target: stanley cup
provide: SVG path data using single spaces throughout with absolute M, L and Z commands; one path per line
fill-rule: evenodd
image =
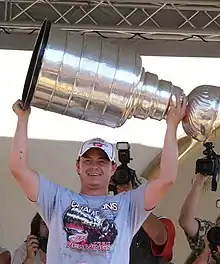
M 52 27 L 50 22 L 45 20 L 42 25 L 34 46 L 33 52 L 25 82 L 22 98 L 25 107 L 32 106 L 64 115 L 94 123 L 107 126 L 114 128 L 122 126 L 126 121 L 132 117 L 142 119 L 151 118 L 159 121 L 165 118 L 171 99 L 175 103 L 176 98 L 180 98 L 183 93 L 182 89 L 165 80 L 159 80 L 157 75 L 145 71 L 142 65 L 142 61 L 140 55 L 131 50 L 122 48 L 107 41 L 100 37 L 100 38 L 60 30 Z M 182 122 L 184 130 L 188 136 L 199 141 L 205 141 L 209 136 L 213 129 L 219 126 L 219 108 L 220 88 L 218 87 L 204 85 L 196 88 L 187 96 L 188 101 L 187 112 L 186 116 Z

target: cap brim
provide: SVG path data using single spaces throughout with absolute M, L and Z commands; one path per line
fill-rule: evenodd
M 109 155 L 107 152 L 108 151 L 104 151 L 106 150 L 101 147 L 96 146 L 92 146 L 87 148 L 78 156 L 81 157 L 84 155 L 85 155 L 85 153 L 92 149 L 99 149 L 103 151 L 106 155 L 107 157 L 110 161 L 114 161 Z

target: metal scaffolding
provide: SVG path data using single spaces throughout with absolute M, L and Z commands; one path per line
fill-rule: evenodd
M 89 34 L 95 34 L 105 38 L 116 39 L 125 39 L 132 43 L 142 40 L 155 42 L 158 46 L 166 41 L 170 43 L 187 41 L 196 45 L 201 42 L 206 43 L 220 43 L 220 1 L 189 1 L 181 0 L 165 1 L 153 0 L 149 1 L 145 0 L 121 1 L 94 1 L 30 0 L 0 0 L 0 48 L 4 36 L 12 34 L 22 37 L 27 40 L 27 35 L 29 36 L 37 32 L 42 22 L 46 18 L 52 21 L 53 25 L 61 30 L 67 30 Z

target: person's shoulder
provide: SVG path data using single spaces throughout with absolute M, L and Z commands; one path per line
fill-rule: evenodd
M 64 193 L 72 195 L 72 194 L 76 194 L 73 190 L 68 187 L 65 186 L 50 179 L 44 176 L 43 174 L 39 173 L 38 174 L 40 179 L 40 183 L 43 185 L 47 186 L 48 188 L 51 187 L 55 188 L 59 193 L 64 194 Z
M 127 191 L 124 191 L 115 195 L 109 195 L 107 199 L 110 201 L 110 200 L 112 201 L 116 201 L 116 200 L 118 201 L 127 200 L 127 197 L 130 196 L 131 190 Z
M 60 185 L 59 191 L 58 192 L 59 196 L 62 200 L 65 199 L 69 200 L 74 199 L 74 200 L 76 199 L 80 199 L 80 197 L 79 193 L 74 191 L 70 188 L 66 187 Z
M 18 246 L 15 250 L 15 253 L 22 252 L 26 252 L 26 243 L 24 242 Z
M 215 226 L 215 223 L 211 221 L 197 217 L 195 219 L 198 221 L 199 225 L 199 229 L 205 231 L 206 231 L 212 227 Z
M 0 254 L 5 252 L 9 252 L 9 250 L 3 247 L 0 247 Z
M 210 225 L 214 225 L 216 224 L 212 221 L 198 217 L 195 218 L 195 219 L 200 222 L 206 223 Z
M 167 226 L 174 226 L 175 227 L 174 223 L 169 217 L 163 216 L 158 216 L 158 219 Z

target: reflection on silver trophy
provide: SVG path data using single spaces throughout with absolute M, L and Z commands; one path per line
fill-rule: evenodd
M 180 98 L 183 93 L 182 89 L 165 80 L 159 80 L 157 75 L 145 71 L 142 65 L 142 61 L 140 55 L 131 50 L 122 48 L 107 41 L 101 38 L 84 35 L 60 30 L 52 27 L 50 22 L 45 20 L 37 37 L 34 48 L 24 87 L 22 98 L 26 106 L 31 105 L 39 108 L 90 122 L 115 128 L 123 125 L 126 121 L 132 117 L 142 119 L 151 118 L 157 120 L 161 120 L 165 118 L 171 99 L 175 103 L 176 98 Z M 204 85 L 195 88 L 187 97 L 188 104 L 186 116 L 182 122 L 184 130 L 188 136 L 199 141 L 205 141 L 215 127 L 219 126 L 219 108 L 220 88 L 214 86 Z

